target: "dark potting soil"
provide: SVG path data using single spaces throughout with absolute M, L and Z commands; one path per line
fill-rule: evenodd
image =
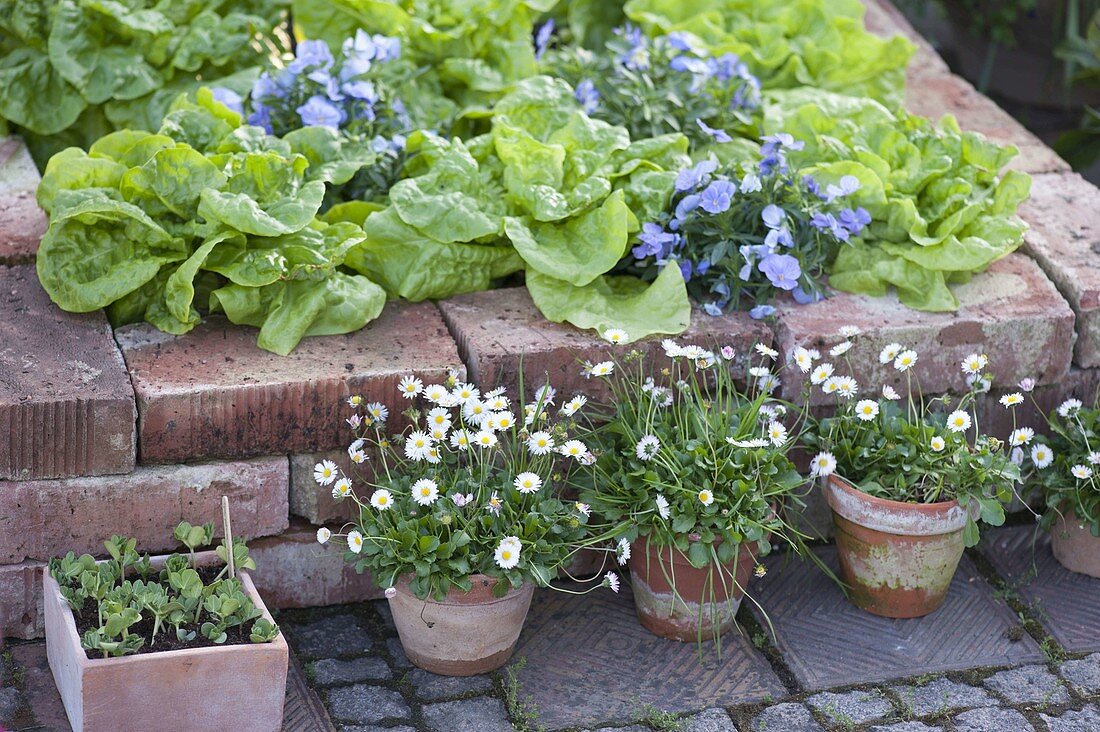
M 182 649 L 251 644 L 250 635 L 255 621 L 249 621 L 243 625 L 225 629 L 227 639 L 222 644 L 217 644 L 203 636 L 196 625 L 186 626 L 187 630 L 195 630 L 195 638 L 189 641 L 181 641 L 176 637 L 174 627 L 163 622 L 158 631 L 155 644 L 150 644 L 155 619 L 145 610 L 140 621 L 129 628 L 130 632 L 139 635 L 146 640 L 136 652 L 126 655 L 137 655 Z M 92 601 L 86 601 L 83 610 L 79 612 L 73 611 L 78 635 L 82 637 L 86 631 L 99 627 L 97 605 Z M 197 570 L 205 586 L 211 583 L 221 570 L 221 567 L 204 567 Z M 85 650 L 88 659 L 99 659 L 104 657 L 101 652 Z M 200 619 L 199 625 L 206 620 L 205 616 Z

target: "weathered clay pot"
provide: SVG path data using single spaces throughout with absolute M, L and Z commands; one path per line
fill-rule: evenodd
M 1100 537 L 1092 536 L 1090 524 L 1081 522 L 1071 510 L 1062 516 L 1051 528 L 1051 546 L 1055 558 L 1068 570 L 1098 578 L 1100 578 Z
M 637 616 L 643 627 L 655 634 L 666 638 L 689 642 L 716 639 L 732 627 L 748 581 L 756 560 L 754 551 L 746 544 L 742 546 L 736 561 L 720 566 L 709 565 L 701 569 L 693 567 L 686 556 L 674 547 L 659 548 L 644 536 L 632 543 L 629 566 Z
M 853 604 L 873 614 L 894 618 L 920 617 L 937 609 L 943 602 L 965 547 L 963 532 L 967 515 L 957 501 L 923 504 L 904 503 L 870 496 L 836 475 L 831 475 L 825 485 L 825 495 L 833 514 L 836 541 L 842 579 L 849 588 L 849 598 Z
M 410 575 L 399 578 L 395 586 L 396 594 L 388 600 L 397 630 L 407 657 L 414 665 L 433 673 L 451 676 L 467 676 L 489 672 L 503 666 L 510 658 L 523 626 L 533 595 L 533 584 L 525 584 L 518 589 L 511 589 L 502 597 L 493 597 L 492 591 L 497 579 L 482 575 L 471 575 L 471 592 L 463 592 L 453 588 L 442 602 L 433 599 L 421 600 L 409 588 Z
M 89 659 L 81 644 L 72 611 L 60 593 L 59 586 L 47 571 L 44 575 L 44 612 L 48 662 L 74 732 L 106 732 L 170 728 L 184 732 L 203 732 L 214 728 L 263 732 L 281 729 L 288 663 L 288 646 L 281 633 L 270 643 L 191 648 L 105 659 Z M 238 572 L 243 591 L 268 620 L 272 620 L 247 571 Z M 208 566 L 219 561 L 214 552 L 196 553 L 196 566 Z M 167 557 L 151 557 L 152 566 L 159 569 Z

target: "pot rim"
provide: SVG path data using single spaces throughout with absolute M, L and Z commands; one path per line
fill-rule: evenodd
M 510 587 L 503 597 L 492 596 L 492 588 L 502 579 L 478 573 L 467 575 L 473 585 L 469 592 L 465 592 L 453 586 L 449 588 L 446 596 L 441 602 L 430 596 L 421 600 L 409 587 L 414 576 L 411 572 L 399 576 L 393 587 L 396 591 L 418 601 L 434 605 L 451 606 L 489 605 L 512 600 L 520 594 L 533 592 L 534 585 L 527 580 L 518 588 Z
M 829 476 L 824 487 L 825 496 L 830 507 L 835 513 L 852 522 L 885 533 L 908 536 L 931 536 L 952 533 L 963 530 L 967 521 L 967 513 L 955 499 L 930 504 L 908 503 L 873 496 L 861 490 L 845 478 L 834 473 Z

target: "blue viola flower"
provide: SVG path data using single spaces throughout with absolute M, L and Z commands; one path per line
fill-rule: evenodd
M 791 290 L 798 286 L 798 279 L 801 275 L 801 270 L 799 262 L 795 257 L 783 254 L 770 254 L 761 261 L 759 267 L 760 271 L 765 274 L 772 285 L 778 289 Z
M 295 58 L 286 68 L 294 74 L 299 74 L 308 69 L 320 68 L 327 69 L 331 67 L 334 61 L 332 54 L 326 43 L 320 40 L 306 40 L 298 44 Z
M 765 156 L 769 156 L 782 150 L 791 150 L 796 151 L 804 149 L 805 144 L 801 141 L 796 141 L 793 136 L 787 133 L 779 133 L 762 137 L 761 154 Z
M 796 287 L 791 293 L 794 300 L 799 304 L 803 305 L 817 302 L 823 299 L 823 296 L 817 292 L 807 292 L 800 287 Z
M 377 103 L 380 100 L 375 87 L 370 81 L 362 80 L 358 80 L 344 83 L 341 88 L 347 96 L 373 104 Z
M 711 128 L 701 119 L 697 119 L 697 123 L 702 131 L 713 138 L 717 143 L 727 143 L 732 141 L 732 139 L 728 133 L 722 129 Z
M 700 162 L 690 168 L 684 169 L 679 172 L 674 184 L 675 190 L 679 192 L 694 190 L 709 179 L 709 175 L 717 169 L 718 163 L 712 159 L 707 159 Z
M 691 260 L 684 259 L 679 264 L 679 265 L 684 281 L 687 282 L 691 280 L 693 269 L 693 264 Z
M 723 274 L 723 278 L 716 281 L 711 286 L 710 291 L 720 296 L 724 301 L 728 301 L 730 294 L 730 287 L 726 282 Z
M 211 91 L 214 99 L 238 114 L 242 114 L 243 110 L 242 97 L 232 90 L 224 87 L 214 87 Z
M 619 56 L 619 62 L 628 69 L 635 70 L 647 70 L 650 64 L 649 51 L 646 38 L 640 28 L 629 23 L 622 27 L 615 29 L 614 33 L 621 36 L 630 44 L 630 48 L 624 53 Z
M 686 219 L 688 213 L 694 210 L 698 207 L 701 197 L 697 194 L 691 194 L 684 197 L 677 205 L 674 211 L 674 219 L 670 223 L 669 228 L 673 230 L 678 229 L 680 224 Z
M 555 30 L 555 24 L 553 18 L 549 19 L 537 29 L 535 36 L 535 55 L 536 59 L 541 59 L 546 50 Z
M 256 80 L 253 85 L 251 92 L 252 99 L 256 101 L 261 101 L 272 98 L 282 98 L 284 95 L 282 88 L 275 82 L 267 72 L 263 72 Z
M 726 303 L 722 301 L 711 301 L 704 304 L 703 307 L 705 313 L 713 317 L 717 317 L 723 314 L 723 309 Z
M 739 58 L 736 54 L 730 53 L 726 53 L 719 57 L 708 59 L 710 69 L 713 76 L 721 81 L 728 81 L 736 76 L 740 62 Z
M 270 108 L 261 104 L 255 104 L 252 112 L 248 118 L 248 124 L 263 128 L 267 134 L 273 134 L 273 127 L 271 123 Z
M 356 31 L 354 36 L 343 41 L 341 48 L 342 53 L 348 61 L 355 60 L 362 62 L 369 62 L 375 59 L 378 53 L 378 48 L 370 34 L 361 28 Z
M 759 305 L 749 310 L 749 316 L 754 319 L 763 319 L 771 316 L 775 314 L 776 308 L 770 305 Z
M 762 191 L 762 184 L 760 179 L 755 173 L 749 172 L 744 175 L 740 183 L 739 189 L 743 193 L 750 193 Z
M 718 214 L 726 211 L 730 208 L 733 196 L 736 192 L 736 187 L 732 182 L 725 180 L 715 180 L 708 185 L 699 196 L 699 207 L 711 214 Z
M 296 110 L 300 116 L 303 126 L 323 126 L 337 129 L 345 118 L 345 112 L 320 95 L 313 95 L 304 105 L 300 106 Z
M 339 76 L 341 81 L 349 81 L 354 80 L 366 74 L 371 70 L 372 62 L 369 60 L 356 57 L 352 57 L 347 59 L 340 70 Z
M 780 246 L 793 247 L 794 243 L 793 239 L 789 231 L 785 226 L 769 230 L 763 243 L 768 247 L 774 250 Z
M 638 236 L 640 244 L 632 249 L 633 256 L 637 259 L 644 259 L 649 256 L 655 256 L 659 258 L 666 258 L 680 238 L 677 234 L 666 232 L 659 224 L 648 222 L 643 224 L 642 231 Z
M 406 107 L 401 99 L 393 99 L 390 103 L 390 108 L 403 128 L 407 130 L 413 127 L 412 122 Z
M 691 35 L 682 31 L 675 31 L 666 35 L 666 38 L 670 46 L 675 49 L 683 52 L 698 53 L 696 49 L 691 42 Z
M 586 113 L 590 115 L 595 113 L 599 107 L 600 95 L 593 82 L 589 79 L 584 79 L 578 83 L 575 89 L 574 94 L 575 99 L 579 102 Z
M 384 136 L 378 135 L 371 140 L 370 146 L 373 152 L 380 154 L 384 153 L 390 150 L 390 142 Z
M 849 208 L 841 211 L 837 217 L 840 225 L 853 235 L 858 236 L 861 232 L 863 228 L 871 222 L 871 215 L 862 207 L 858 207 L 854 210 Z
M 695 273 L 698 275 L 702 275 L 706 273 L 709 269 L 711 264 L 709 260 L 704 258 L 704 259 L 699 261 L 696 266 Z
M 832 201 L 838 198 L 844 197 L 859 190 L 861 186 L 859 179 L 852 175 L 846 175 L 841 177 L 837 184 L 829 184 L 826 188 L 826 201 Z
M 751 278 L 755 263 L 756 258 L 763 255 L 767 255 L 772 253 L 770 249 L 765 245 L 740 245 L 739 251 L 745 260 L 745 263 L 739 271 L 739 278 L 743 281 L 747 281 Z
M 811 175 L 804 175 L 802 179 L 803 184 L 809 193 L 820 198 L 823 197 L 819 183 Z
M 810 221 L 811 225 L 820 230 L 828 230 L 836 238 L 841 241 L 848 241 L 850 235 L 848 229 L 841 225 L 835 216 L 831 213 L 816 212 L 811 217 Z
M 378 62 L 383 63 L 398 59 L 401 54 L 401 42 L 400 38 L 387 36 L 377 34 L 372 37 L 376 49 L 375 54 L 375 58 Z
M 323 92 L 328 99 L 335 102 L 343 101 L 345 97 L 337 80 L 330 75 L 327 71 L 319 69 L 309 73 L 307 76 L 308 79 L 321 87 Z
M 786 218 L 786 212 L 779 206 L 775 204 L 769 204 L 761 211 L 761 218 L 764 224 L 770 229 L 776 229 L 782 226 Z

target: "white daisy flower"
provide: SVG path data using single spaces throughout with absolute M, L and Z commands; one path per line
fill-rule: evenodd
M 420 460 L 425 458 L 432 445 L 432 440 L 430 435 L 425 432 L 419 430 L 410 433 L 406 439 L 404 447 L 404 452 L 407 458 L 414 460 Z
M 501 394 L 485 394 L 483 400 L 488 409 L 492 411 L 503 411 L 507 410 L 510 404 L 510 400 L 505 396 Z
M 407 399 L 411 399 L 420 394 L 423 388 L 423 384 L 421 380 L 412 375 L 406 375 L 400 381 L 398 387 L 403 397 Z
M 452 420 L 449 410 L 443 407 L 436 407 L 431 409 L 427 414 L 427 421 L 429 426 L 441 427 L 446 430 L 450 427 Z
M 911 350 L 905 350 L 898 355 L 894 361 L 894 368 L 900 372 L 908 371 L 916 362 L 918 357 L 915 351 Z
M 773 445 L 780 445 L 784 443 L 787 438 L 787 428 L 782 424 L 776 421 L 772 421 L 768 426 L 768 438 Z
M 850 399 L 854 397 L 858 391 L 858 384 L 855 379 L 849 376 L 842 376 L 840 377 L 832 377 L 835 387 L 836 393 L 843 398 Z
M 425 460 L 430 464 L 439 464 L 442 459 L 442 455 L 438 446 L 433 444 L 424 452 L 423 459 Z
M 322 545 L 327 543 L 330 539 L 332 535 L 331 530 L 326 527 L 321 527 L 317 529 L 316 536 L 318 543 Z
M 470 400 L 463 405 L 462 411 L 464 420 L 468 423 L 474 426 L 481 426 L 486 418 L 491 412 L 488 404 L 478 400 Z
M 829 476 L 835 472 L 837 463 L 835 458 L 831 452 L 826 451 L 817 454 L 813 459 L 811 463 L 811 476 L 817 477 Z
M 1021 427 L 1012 431 L 1009 441 L 1011 445 L 1017 446 L 1029 444 L 1034 437 L 1034 430 L 1029 427 Z
M 468 383 L 458 383 L 451 392 L 452 397 L 456 400 L 456 403 L 465 405 L 471 401 L 475 401 L 479 399 L 480 393 L 476 387 Z
M 515 425 L 515 416 L 509 411 L 502 411 L 492 413 L 492 424 L 494 430 L 503 432 L 512 429 Z
M 1086 480 L 1093 476 L 1093 470 L 1087 466 L 1078 463 L 1071 468 L 1071 474 L 1076 478 L 1082 480 Z
M 388 418 L 388 408 L 383 404 L 379 402 L 373 402 L 366 405 L 366 413 L 376 422 L 385 422 Z
M 1063 418 L 1067 418 L 1076 414 L 1082 407 L 1082 402 L 1077 399 L 1066 399 L 1057 409 L 1057 414 Z
M 560 454 L 569 457 L 580 459 L 588 454 L 588 448 L 584 443 L 578 440 L 570 440 L 563 444 L 559 450 Z
M 839 334 L 846 339 L 851 339 L 863 333 L 859 327 L 852 325 L 847 325 L 839 328 Z
M 670 510 L 668 500 L 662 495 L 658 494 L 655 499 L 657 510 L 661 518 L 667 520 L 670 516 Z
M 535 390 L 533 397 L 535 403 L 545 405 L 553 405 L 557 393 L 555 388 L 548 384 L 544 384 Z
M 1100 451 L 1093 451 L 1087 456 L 1087 460 L 1090 464 L 1095 465 L 1100 465 Z
M 610 361 L 603 361 L 592 366 L 590 370 L 590 374 L 597 377 L 602 377 L 612 375 L 614 368 L 614 364 Z
M 962 373 L 970 375 L 975 375 L 979 373 L 985 368 L 988 363 L 988 358 L 983 354 L 971 354 L 964 359 L 961 364 Z
M 683 355 L 682 348 L 671 339 L 664 339 L 661 344 L 666 356 L 673 359 L 677 358 Z
M 497 445 L 498 439 L 493 432 L 486 430 L 480 430 L 473 435 L 472 443 L 482 448 L 491 448 Z
M 759 355 L 775 360 L 779 356 L 779 352 L 761 343 L 757 343 L 754 347 Z
M 764 447 L 768 445 L 769 441 L 763 438 L 755 438 L 747 440 L 740 440 L 730 437 L 726 437 L 726 441 L 730 444 L 736 447 L 743 448 L 752 449 Z
M 705 506 L 709 506 L 713 503 L 714 499 L 713 493 L 710 490 L 704 489 L 699 491 L 697 495 L 698 500 Z
M 892 386 L 888 385 L 884 385 L 882 389 L 882 393 L 884 398 L 891 401 L 896 401 L 901 399 L 900 395 Z
M 645 461 L 653 460 L 660 448 L 660 442 L 656 436 L 650 435 L 645 435 L 636 445 L 635 452 L 638 459 Z
M 333 483 L 337 479 L 338 471 L 336 464 L 332 461 L 328 460 L 323 460 L 316 464 L 314 470 L 314 478 L 317 483 L 322 486 L 327 486 Z
M 377 489 L 370 497 L 370 504 L 375 508 L 381 511 L 389 509 L 392 503 L 392 494 L 387 489 Z
M 444 386 L 440 384 L 433 384 L 425 387 L 423 391 L 424 397 L 430 401 L 436 403 L 438 403 L 448 395 L 448 389 Z
M 417 504 L 423 506 L 427 506 L 433 504 L 439 497 L 438 485 L 434 480 L 427 478 L 422 478 L 413 483 L 411 487 L 412 496 Z
M 964 432 L 970 428 L 971 424 L 971 417 L 965 410 L 957 410 L 948 415 L 947 426 L 950 431 L 957 433 Z
M 1004 407 L 1009 408 L 1020 404 L 1025 400 L 1022 394 L 1017 392 L 1008 394 L 1002 396 L 999 401 Z
M 838 377 L 827 377 L 822 383 L 821 386 L 823 393 L 828 394 L 835 394 L 838 390 Z
M 354 530 L 348 533 L 347 538 L 348 549 L 352 552 L 358 554 L 361 552 L 363 545 L 363 538 L 360 532 Z
M 587 404 L 587 397 L 580 395 L 575 395 L 571 400 L 562 406 L 561 411 L 565 416 L 572 416 Z
M 990 376 L 981 374 L 968 375 L 965 380 L 968 387 L 973 389 L 979 393 L 988 393 L 992 385 L 992 380 Z
M 1053 462 L 1053 453 L 1048 446 L 1040 443 L 1033 446 L 1030 455 L 1033 462 L 1037 468 L 1042 469 L 1047 467 Z
M 542 486 L 543 482 L 540 476 L 532 472 L 523 472 L 518 474 L 514 481 L 515 488 L 521 493 L 528 494 L 537 492 Z
M 1024 460 L 1024 452 L 1022 447 L 1016 446 L 1011 449 L 1010 454 L 1010 462 L 1018 466 L 1022 465 Z
M 855 407 L 856 416 L 862 421 L 872 421 L 879 413 L 879 404 L 875 400 L 866 399 L 858 402 Z
M 575 510 L 586 517 L 590 516 L 591 509 L 589 504 L 584 503 L 580 502 L 576 502 L 574 505 Z
M 345 477 L 343 477 L 334 484 L 332 491 L 332 497 L 338 500 L 346 498 L 352 494 L 352 485 L 350 480 Z
M 774 392 L 781 384 L 780 378 L 773 374 L 768 374 L 758 380 L 757 385 L 759 389 L 765 393 L 770 394 Z
M 629 338 L 625 330 L 614 328 L 613 329 L 609 329 L 604 332 L 603 337 L 607 342 L 614 344 L 618 344 L 626 342 Z
M 503 504 L 498 494 L 494 491 L 491 495 L 489 500 L 486 506 L 486 510 L 492 514 L 498 516 L 500 514 Z
M 620 581 L 618 576 L 613 572 L 608 571 L 606 574 L 603 583 L 603 585 L 611 589 L 614 593 L 618 593 L 620 589 Z
M 429 434 L 433 441 L 438 442 L 444 441 L 447 436 L 447 429 L 438 427 L 431 427 Z
M 515 568 L 520 562 L 521 544 L 518 538 L 513 536 L 506 536 L 499 543 L 494 555 L 494 559 L 498 567 L 506 570 Z
M 930 447 L 933 452 L 941 452 L 946 448 L 946 443 L 943 437 L 937 435 L 932 438 L 930 442 Z
M 813 364 L 813 358 L 810 350 L 800 346 L 794 349 L 791 359 L 803 373 L 809 372 Z
M 751 367 L 748 371 L 749 375 L 756 378 L 762 378 L 771 375 L 771 370 L 765 367 L 755 366 L 757 367 Z M 650 386 L 650 389 L 657 388 L 653 386 Z
M 831 356 L 836 357 L 842 356 L 852 348 L 853 344 L 851 341 L 845 341 L 838 344 L 831 348 L 829 352 Z
M 891 343 L 884 347 L 879 354 L 879 360 L 881 364 L 886 364 L 896 359 L 903 349 L 901 345 L 897 343 Z
M 696 360 L 702 358 L 709 352 L 699 345 L 692 344 L 681 347 L 681 355 L 689 360 Z
M 620 538 L 616 547 L 616 557 L 619 565 L 624 567 L 631 556 L 631 543 L 625 538 Z
M 347 403 L 349 407 L 353 408 L 357 408 L 363 404 L 363 397 L 360 395 L 352 395 L 347 398 Z
M 462 429 L 457 429 L 450 435 L 450 444 L 457 449 L 461 450 L 465 450 L 469 447 L 470 441 L 470 434 L 468 430 Z
M 362 450 L 354 450 L 349 452 L 349 457 L 351 461 L 357 464 L 361 464 L 367 461 L 368 457 L 366 453 Z
M 555 442 L 552 436 L 546 431 L 537 431 L 530 434 L 526 441 L 526 445 L 529 452 L 533 455 L 545 455 L 551 452 L 555 446 Z
M 834 372 L 834 366 L 830 363 L 821 363 L 812 371 L 810 380 L 813 385 L 820 385 L 827 379 L 832 376 Z

